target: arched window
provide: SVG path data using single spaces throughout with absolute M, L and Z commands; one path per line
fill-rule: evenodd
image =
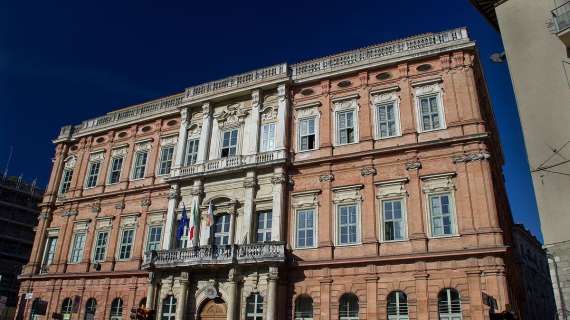
M 172 295 L 170 295 L 163 299 L 162 305 L 162 309 L 161 320 L 175 320 L 176 311 L 177 299 Z
M 460 296 L 457 290 L 448 288 L 441 290 L 438 297 L 438 304 L 439 320 L 462 320 L 461 309 L 461 305 Z
M 254 293 L 256 294 L 251 294 L 246 300 L 246 320 L 263 320 L 263 312 L 264 314 L 263 305 L 263 298 L 260 294 Z
M 123 306 L 123 302 L 121 298 L 116 298 L 112 301 L 110 315 L 110 320 L 122 320 Z
M 70 319 L 73 307 L 73 302 L 71 298 L 65 298 L 63 301 L 61 309 L 61 313 L 64 320 Z
M 43 306 L 42 302 L 40 298 L 36 298 L 33 302 L 31 307 L 30 320 L 39 320 L 41 317 L 44 312 L 45 314 L 45 310 L 43 310 Z
M 409 320 L 408 313 L 407 297 L 405 293 L 401 291 L 394 291 L 389 294 L 387 298 L 387 308 L 388 320 Z
M 295 305 L 295 320 L 312 320 L 313 318 L 313 301 L 311 297 L 307 296 L 301 296 L 297 298 Z
M 85 320 L 91 320 L 95 319 L 95 315 L 96 311 L 97 303 L 95 298 L 91 298 L 87 300 L 85 308 Z
M 359 309 L 358 299 L 355 294 L 350 293 L 346 293 L 341 296 L 339 303 L 339 320 L 357 320 L 360 318 L 358 317 Z

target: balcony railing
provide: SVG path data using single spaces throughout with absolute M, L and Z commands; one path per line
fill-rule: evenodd
M 551 11 L 553 12 L 552 13 L 554 20 L 556 28 L 556 32 L 560 32 L 570 28 L 570 1 L 569 1 Z
M 267 164 L 279 161 L 284 160 L 286 155 L 286 150 L 277 150 L 275 151 L 265 152 L 253 155 L 237 156 L 212 160 L 206 162 L 201 164 L 196 164 L 178 168 L 174 168 L 171 172 L 171 177 L 176 177 L 191 176 L 209 172 L 219 171 L 251 165 L 258 165 Z
M 269 242 L 263 243 L 221 246 L 204 246 L 180 249 L 153 251 L 146 252 L 144 260 L 143 267 L 147 269 L 152 268 L 165 268 L 195 266 L 204 266 L 239 264 L 278 263 L 285 262 L 285 244 L 282 242 Z

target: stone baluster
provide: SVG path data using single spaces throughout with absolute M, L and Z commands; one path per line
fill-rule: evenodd
M 288 106 L 288 101 L 286 92 L 287 88 L 285 84 L 280 84 L 278 87 L 278 110 L 277 119 L 278 117 L 276 132 L 276 150 L 280 150 L 287 147 L 287 143 L 286 139 L 287 135 L 287 128 Z
M 162 249 L 167 250 L 173 248 L 173 243 L 176 226 L 176 210 L 178 206 L 179 196 L 179 185 L 173 184 L 169 192 L 168 199 L 169 199 L 167 213 L 164 239 Z
M 202 107 L 203 120 L 202 121 L 202 126 L 200 134 L 199 146 L 198 147 L 197 163 L 203 163 L 208 161 L 209 157 L 208 157 L 210 146 L 210 139 L 212 128 L 212 108 L 210 102 L 205 102 Z
M 174 168 L 179 168 L 184 165 L 185 151 L 186 144 L 188 132 L 189 112 L 189 107 L 185 107 L 180 110 L 181 120 L 179 131 L 175 156 Z

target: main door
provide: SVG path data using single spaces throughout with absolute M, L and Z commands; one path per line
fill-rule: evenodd
M 199 316 L 199 320 L 225 320 L 227 317 L 227 307 L 224 301 L 220 299 L 210 300 L 204 304 L 200 312 Z

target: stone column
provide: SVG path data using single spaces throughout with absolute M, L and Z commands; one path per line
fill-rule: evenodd
M 149 275 L 149 284 L 147 292 L 146 301 L 146 309 L 150 309 L 151 310 L 155 309 L 155 293 L 157 285 L 155 277 L 157 276 L 154 272 L 150 272 Z
M 412 159 L 405 164 L 405 166 L 408 173 L 409 181 L 408 187 L 409 197 L 407 203 L 409 207 L 407 212 L 408 216 L 409 238 L 412 244 L 412 248 L 413 252 L 427 252 L 427 241 L 426 230 L 424 221 L 423 196 L 419 172 L 421 168 L 421 162 L 416 159 Z
M 168 199 L 169 199 L 168 204 L 167 215 L 166 219 L 164 239 L 162 249 L 167 250 L 173 248 L 173 244 L 176 226 L 176 210 L 178 206 L 179 197 L 179 185 L 173 184 L 169 192 Z
M 227 320 L 238 320 L 237 310 L 239 310 L 239 300 L 237 296 L 237 291 L 238 293 L 237 286 L 238 276 L 236 268 L 231 268 L 228 274 L 227 291 L 228 296 L 227 307 Z
M 241 235 L 246 235 L 245 243 L 251 243 L 255 241 L 255 236 L 253 233 L 253 220 L 255 205 L 254 200 L 255 198 L 257 182 L 256 181 L 256 175 L 255 171 L 248 171 L 245 178 L 243 183 L 245 196 L 244 203 L 244 214 L 242 226 Z M 237 240 L 238 244 L 240 239 Z
M 184 107 L 180 110 L 181 120 L 175 155 L 174 168 L 179 168 L 185 165 L 184 160 L 185 162 L 185 150 L 188 132 L 188 120 L 189 107 Z
M 261 89 L 254 89 L 251 94 L 252 104 L 252 108 L 250 114 L 251 116 L 247 119 L 245 123 L 244 137 L 248 137 L 244 141 L 244 150 L 243 154 L 248 155 L 253 155 L 257 153 L 259 149 L 258 143 L 259 141 L 260 111 L 261 105 L 260 99 L 261 93 Z
M 278 114 L 277 116 L 278 120 L 276 130 L 276 138 L 275 142 L 276 146 L 276 150 L 286 149 L 287 143 L 286 139 L 288 135 L 287 133 L 288 101 L 286 91 L 287 89 L 286 84 L 280 84 L 278 87 Z
M 279 167 L 274 169 L 274 174 L 271 180 L 273 187 L 273 201 L 272 205 L 273 209 L 272 214 L 272 241 L 280 241 L 284 240 L 282 234 L 282 226 L 286 224 L 285 218 L 287 216 L 283 214 L 284 208 L 284 201 L 283 196 L 285 188 L 286 177 L 283 168 Z
M 189 283 L 188 277 L 188 273 L 186 272 L 182 272 L 180 278 L 179 282 L 180 284 L 180 291 L 179 295 L 177 299 L 176 318 L 178 320 L 184 320 L 186 311 L 187 299 L 187 294 Z
M 197 163 L 203 163 L 208 161 L 208 157 L 210 146 L 210 140 L 212 128 L 212 108 L 209 102 L 205 102 L 202 106 L 202 113 L 203 115 L 202 126 L 200 134 L 199 146 L 198 147 Z
M 269 270 L 268 280 L 267 295 L 267 308 L 266 319 L 277 319 L 277 289 L 278 271 L 277 267 L 270 267 Z

